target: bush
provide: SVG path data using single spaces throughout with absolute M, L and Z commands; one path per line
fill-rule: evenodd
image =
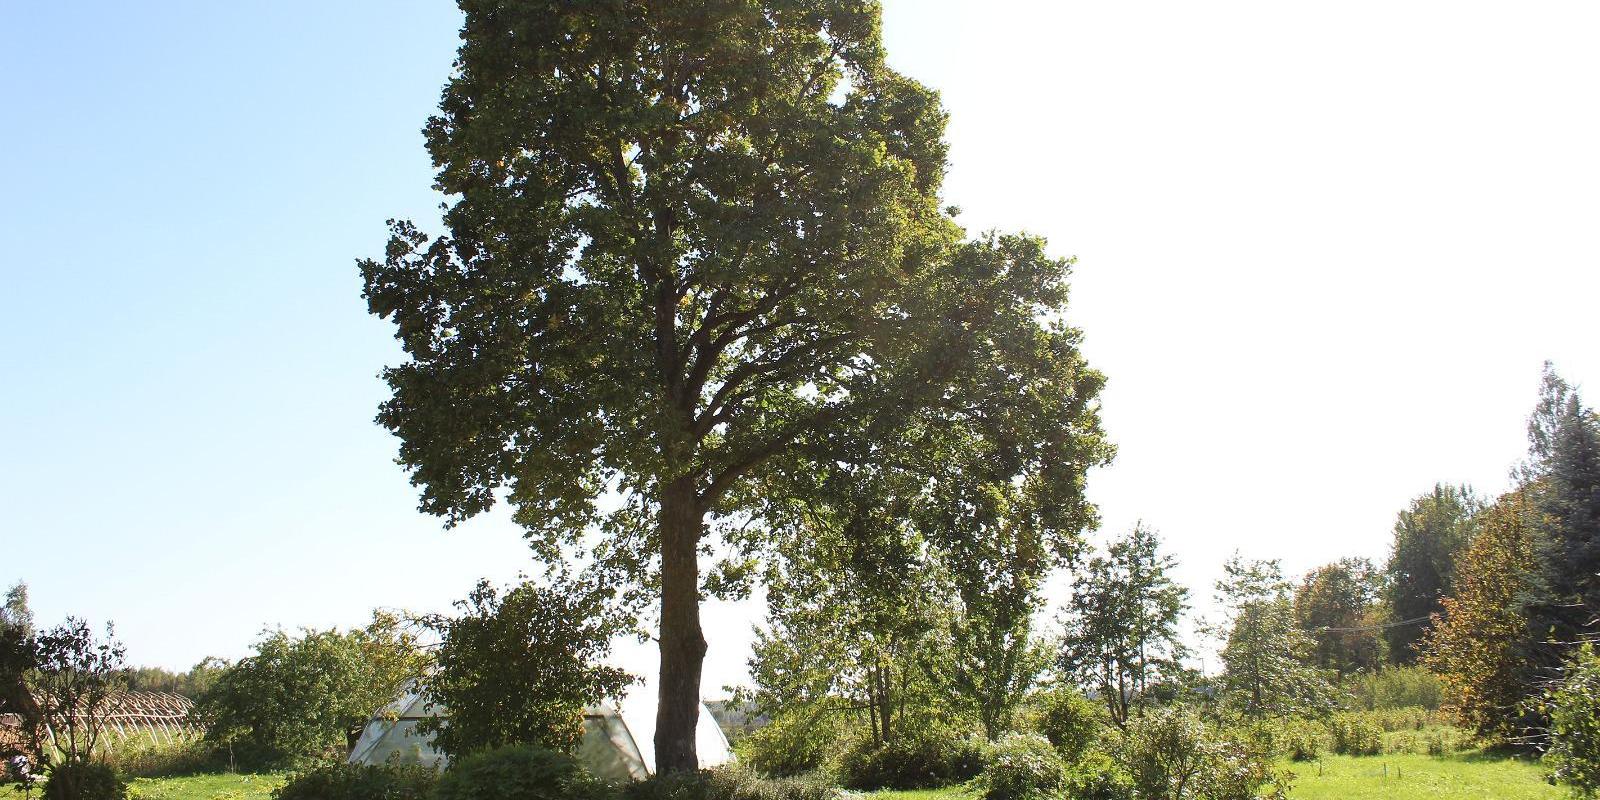
M 1421 666 L 1387 668 L 1376 672 L 1357 674 L 1346 680 L 1344 687 L 1353 697 L 1356 707 L 1365 710 L 1376 710 L 1418 707 L 1431 711 L 1439 710 L 1443 697 L 1443 686 L 1436 675 Z
M 1554 780 L 1570 787 L 1578 797 L 1593 797 L 1600 793 L 1600 657 L 1591 645 L 1585 644 L 1569 664 L 1565 678 L 1543 697 L 1542 708 L 1550 717 L 1551 746 L 1544 756 L 1544 762 L 1551 768 Z
M 1383 728 L 1376 718 L 1370 712 L 1342 712 L 1334 714 L 1328 724 L 1332 751 L 1346 755 L 1374 755 L 1381 752 L 1383 745 Z
M 1295 761 L 1313 761 L 1319 759 L 1328 745 L 1328 735 L 1325 727 L 1313 721 L 1299 718 L 1293 718 L 1277 722 L 1273 725 L 1270 741 L 1270 749 L 1273 754 L 1283 756 Z
M 43 796 L 45 800 L 125 800 L 128 788 L 109 764 L 92 761 L 71 761 L 53 766 L 44 786 Z
M 1067 765 L 1051 741 L 1040 735 L 1028 733 L 1014 733 L 1004 737 L 992 747 L 988 763 L 975 784 L 986 800 L 1030 800 L 1058 795 L 1067 782 Z
M 274 800 L 427 800 L 439 776 L 431 769 L 414 765 L 353 765 L 340 763 L 322 765 L 290 776 L 288 782 L 273 792 Z
M 837 770 L 844 785 L 852 789 L 907 789 L 936 788 L 973 779 L 982 772 L 986 758 L 986 745 L 980 738 L 963 736 L 946 727 L 936 725 L 897 738 L 885 745 L 863 736 L 846 747 L 837 760 Z
M 623 791 L 623 800 L 836 800 L 844 794 L 827 778 L 817 773 L 781 779 L 766 778 L 747 768 L 730 766 L 690 773 L 679 773 L 653 777 L 627 786 Z
M 1134 788 L 1131 778 L 1122 765 L 1101 750 L 1090 750 L 1076 763 L 1069 766 L 1064 795 L 1075 800 L 1132 800 Z
M 184 737 L 170 743 L 145 740 L 126 740 L 115 743 L 105 754 L 105 761 L 121 775 L 135 777 L 160 777 L 193 774 L 221 767 L 216 751 L 198 738 Z
M 1250 736 L 1228 736 L 1210 727 L 1192 711 L 1184 708 L 1167 708 L 1153 711 L 1131 722 L 1120 752 L 1137 796 L 1146 800 L 1182 800 L 1193 797 L 1204 797 L 1210 800 L 1248 800 L 1259 796 L 1284 797 L 1290 775 L 1273 768 L 1270 750 L 1252 743 Z
M 837 756 L 843 744 L 849 737 L 848 720 L 844 712 L 818 704 L 781 712 L 771 723 L 746 735 L 734 747 L 740 762 L 764 774 L 779 777 L 793 776 L 821 769 Z
M 1383 734 L 1383 752 L 1388 754 L 1447 755 L 1463 749 L 1466 744 L 1466 734 L 1459 729 L 1442 726 L 1429 726 L 1421 730 L 1400 730 Z
M 593 777 L 570 756 L 527 745 L 509 745 L 467 756 L 453 766 L 438 780 L 434 794 L 435 800 L 602 800 L 614 796 L 616 789 Z
M 1108 722 L 1105 710 L 1074 689 L 1061 689 L 1041 694 L 1038 698 L 1036 710 L 1029 716 L 1030 727 L 1036 730 L 1058 749 L 1069 763 L 1077 761 L 1097 742 L 1101 731 Z

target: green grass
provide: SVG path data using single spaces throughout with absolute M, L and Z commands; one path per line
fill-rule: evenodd
M 159 778 L 137 778 L 130 783 L 129 800 L 268 800 L 273 790 L 285 782 L 282 774 L 203 774 L 190 776 Z M 0 800 L 20 800 L 23 796 L 21 790 L 13 785 L 0 788 Z M 33 797 L 39 797 L 37 788 Z
M 1538 764 L 1525 760 L 1494 757 L 1475 751 L 1449 756 L 1435 756 L 1402 754 L 1364 757 L 1326 756 L 1320 764 L 1303 762 L 1287 765 L 1297 775 L 1289 796 L 1294 800 L 1562 800 L 1569 796 L 1564 790 L 1548 785 Z M 958 786 L 934 790 L 906 791 L 883 791 L 870 794 L 870 800 L 977 800 Z
M 1361 757 L 1327 756 L 1319 763 L 1296 763 L 1289 767 L 1297 775 L 1290 796 L 1296 800 L 1477 800 L 1557 800 L 1569 796 L 1562 789 L 1547 784 L 1538 764 L 1527 760 L 1495 757 L 1473 751 L 1450 756 L 1407 755 L 1403 754 Z

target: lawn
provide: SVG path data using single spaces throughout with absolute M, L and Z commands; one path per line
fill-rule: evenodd
M 268 800 L 273 789 L 283 784 L 285 778 L 279 774 L 252 775 L 248 774 L 206 774 L 190 776 L 161 778 L 137 778 L 130 783 L 129 800 Z M 13 785 L 0 790 L 2 800 L 20 800 L 24 794 Z
M 1473 798 L 1500 800 L 1557 800 L 1569 796 L 1565 791 L 1546 783 L 1543 772 L 1537 764 L 1526 760 L 1491 757 L 1475 751 L 1451 756 L 1393 755 L 1365 757 L 1327 756 L 1319 763 L 1303 763 L 1290 766 L 1297 776 L 1290 796 L 1296 800 L 1451 800 Z
M 1471 752 L 1452 756 L 1396 755 L 1364 757 L 1328 756 L 1320 763 L 1297 763 L 1289 766 L 1297 776 L 1289 796 L 1295 800 L 1560 800 L 1569 796 L 1566 792 L 1545 782 L 1543 773 L 1537 764 L 1523 760 L 1498 758 Z M 874 792 L 870 800 L 976 800 L 959 786 L 938 790 Z

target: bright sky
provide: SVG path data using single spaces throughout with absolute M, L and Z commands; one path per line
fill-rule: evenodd
M 1084 330 L 1089 358 L 1110 377 L 1103 416 L 1121 456 L 1090 479 L 1109 534 L 1143 519 L 1159 529 L 1182 562 L 1181 577 L 1203 601 L 1229 552 L 1280 558 L 1295 572 L 1346 555 L 1384 556 L 1394 513 L 1436 481 L 1467 482 L 1495 494 L 1524 449 L 1523 428 L 1547 357 L 1571 380 L 1599 388 L 1600 106 L 1592 101 L 1600 68 L 1600 6 L 1589 2 L 1101 3 L 886 0 L 885 34 L 894 65 L 940 90 L 953 116 L 948 197 L 972 229 L 1021 228 L 1049 236 L 1056 254 L 1078 256 L 1071 316 Z M 353 259 L 381 253 L 386 217 L 438 218 L 419 130 L 434 105 L 455 50 L 456 10 L 446 2 L 226 3 L 218 2 L 0 4 L 0 574 L 0 585 L 26 579 L 41 622 L 73 614 L 116 622 L 132 661 L 183 669 L 207 655 L 242 656 L 263 625 L 354 625 L 376 606 L 442 611 L 480 576 L 508 581 L 531 560 L 504 513 L 449 531 L 415 511 L 415 494 L 393 459 L 397 443 L 371 420 L 385 392 L 376 372 L 400 357 L 389 325 L 366 315 Z M 706 693 L 742 679 L 755 603 L 711 607 Z M 628 647 L 618 657 L 638 672 L 654 673 L 654 650 Z

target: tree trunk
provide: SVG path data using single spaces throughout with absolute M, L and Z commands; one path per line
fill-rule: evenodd
M 658 774 L 698 769 L 695 738 L 700 709 L 700 687 L 703 661 L 707 648 L 700 623 L 698 561 L 698 545 L 705 526 L 692 480 L 682 477 L 665 486 L 660 502 L 661 590 L 659 701 L 655 734 L 656 770 Z

